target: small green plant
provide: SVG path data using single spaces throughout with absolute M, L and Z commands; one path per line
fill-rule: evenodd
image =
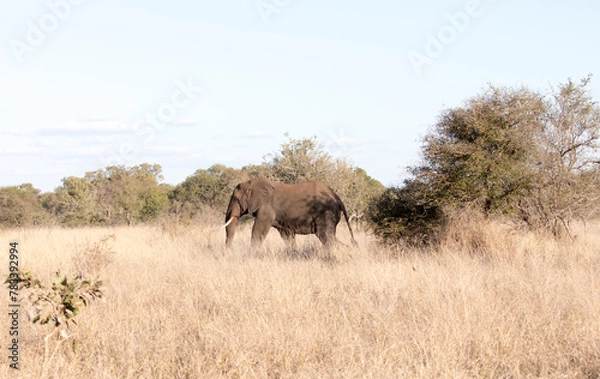
M 74 336 L 75 332 L 69 333 L 71 325 L 78 326 L 75 318 L 83 308 L 89 305 L 91 301 L 102 297 L 102 290 L 103 282 L 99 280 L 87 280 L 78 275 L 71 279 L 66 275 L 56 272 L 54 279 L 50 288 L 44 285 L 42 281 L 27 271 L 20 271 L 16 279 L 19 291 L 24 294 L 23 298 L 26 302 L 27 314 L 32 323 L 42 325 L 53 325 L 52 331 L 44 337 L 45 346 L 41 377 L 46 377 L 48 365 L 63 342 Z M 50 339 L 55 336 L 58 338 L 50 355 Z M 74 340 L 73 349 L 77 346 Z M 14 276 L 10 281 L 14 284 Z
M 29 294 L 28 299 L 33 309 L 30 314 L 32 323 L 38 323 L 42 325 L 52 323 L 56 328 L 69 327 L 71 323 L 77 325 L 75 318 L 85 306 L 89 306 L 90 301 L 102 297 L 102 292 L 101 288 L 103 284 L 101 280 L 84 280 L 81 276 L 77 276 L 71 279 L 57 271 L 50 289 L 46 288 L 40 281 L 27 272 L 21 272 L 18 279 L 20 289 L 29 290 Z

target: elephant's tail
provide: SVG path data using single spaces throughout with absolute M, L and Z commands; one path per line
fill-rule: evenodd
M 358 244 L 355 239 L 353 233 L 347 212 L 347 211 L 343 203 L 337 194 L 336 195 L 336 196 L 339 202 L 341 210 L 342 211 L 346 221 L 351 237 L 352 241 L 352 245 L 356 247 Z

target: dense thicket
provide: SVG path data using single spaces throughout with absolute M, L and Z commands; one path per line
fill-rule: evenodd
M 444 110 L 436 124 L 423 140 L 421 164 L 410 168 L 412 175 L 402 186 L 391 189 L 373 205 L 371 212 L 377 234 L 388 240 L 431 241 L 449 215 L 469 211 L 480 212 L 489 217 L 497 215 L 523 223 L 532 228 L 548 230 L 557 236 L 568 234 L 570 223 L 576 219 L 587 219 L 594 215 L 599 195 L 600 174 L 599 169 L 600 108 L 592 99 L 588 88 L 590 77 L 577 83 L 570 80 L 553 89 L 546 95 L 523 88 L 499 88 L 491 86 L 481 94 L 470 99 L 461 107 Z

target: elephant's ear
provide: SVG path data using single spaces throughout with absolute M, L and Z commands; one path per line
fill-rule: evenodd
M 251 214 L 255 212 L 261 208 L 265 204 L 270 202 L 274 188 L 272 183 L 266 179 L 262 178 L 257 178 L 259 179 L 252 180 L 252 184 L 249 188 L 250 192 L 248 195 L 248 209 Z

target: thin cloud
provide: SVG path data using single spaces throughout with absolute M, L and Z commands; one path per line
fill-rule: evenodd
M 75 148 L 67 149 L 60 151 L 56 151 L 49 153 L 53 156 L 58 157 L 71 157 L 73 158 L 78 157 L 85 158 L 90 157 L 97 156 L 103 153 L 105 150 L 99 147 L 95 148 L 85 147 L 77 147 Z
M 12 128 L 13 129 L 0 130 L 0 135 L 7 136 L 30 136 L 31 134 L 30 132 L 22 130 L 20 130 Z
M 69 123 L 56 127 L 43 128 L 39 130 L 40 135 L 57 136 L 78 136 L 87 135 L 110 134 L 122 134 L 131 133 L 131 130 L 125 127 L 118 122 L 113 120 L 86 120 L 82 121 Z
M 337 146 L 354 147 L 359 145 L 359 141 L 357 139 L 349 137 L 341 137 L 337 138 L 332 138 L 328 139 L 325 143 L 326 147 L 328 145 Z
M 45 153 L 45 150 L 40 148 L 24 147 L 22 148 L 18 148 L 0 149 L 0 156 L 16 156 L 20 157 L 27 156 L 36 156 Z
M 141 149 L 141 153 L 160 155 L 169 154 L 188 154 L 193 152 L 192 150 L 186 147 L 178 146 L 148 146 Z
M 43 157 L 47 158 L 70 157 L 74 158 L 79 157 L 83 158 L 93 156 L 100 154 L 104 150 L 97 148 L 81 147 L 67 148 L 61 147 L 60 149 L 47 146 L 37 146 L 35 147 L 26 147 L 6 149 L 0 150 L 0 156 L 9 157 Z

